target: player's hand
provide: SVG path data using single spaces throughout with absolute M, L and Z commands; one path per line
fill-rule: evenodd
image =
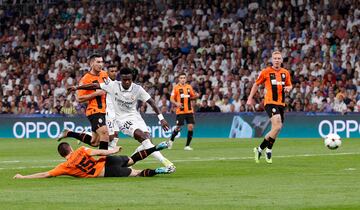
M 71 92 L 76 91 L 76 86 L 70 86 L 67 90 L 67 94 L 68 96 Z
M 19 179 L 23 178 L 23 175 L 19 174 L 17 174 L 12 178 L 15 179 Z
M 122 149 L 122 147 L 120 146 L 116 146 L 113 150 L 113 154 L 120 152 Z
M 285 92 L 290 92 L 292 88 L 291 86 L 285 86 L 284 89 Z
M 190 98 L 193 100 L 197 99 L 198 97 L 199 99 L 200 94 L 196 92 L 195 93 L 194 97 Z
M 161 125 L 164 130 L 164 131 L 168 131 L 169 130 L 169 126 L 168 122 L 164 119 L 160 121 Z
M 246 103 L 246 108 L 245 106 L 246 110 L 246 111 L 251 110 L 255 110 L 254 103 L 255 105 L 255 100 L 252 98 L 248 98 L 247 102 Z
M 175 104 L 177 108 L 182 108 L 183 104 L 182 106 L 182 103 L 178 102 Z
M 253 98 L 248 98 L 248 99 L 246 103 L 247 106 L 252 106 L 256 103 L 255 102 Z

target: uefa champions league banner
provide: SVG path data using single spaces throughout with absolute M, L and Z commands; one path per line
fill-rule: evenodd
M 196 138 L 244 138 L 263 137 L 270 129 L 271 125 L 268 116 L 264 113 L 196 113 L 195 118 L 196 122 L 194 136 Z M 65 127 L 76 132 L 91 132 L 90 124 L 85 116 L 37 115 L 0 115 L 0 138 L 16 138 L 20 139 L 37 138 L 56 138 Z M 360 114 L 341 115 L 335 114 L 316 114 L 318 115 L 303 113 L 287 113 L 285 116 L 285 123 L 279 137 L 286 138 L 321 138 L 330 133 L 337 133 L 344 138 L 360 138 Z M 143 117 L 153 138 L 170 138 L 171 131 L 164 132 L 161 127 L 155 114 L 148 114 Z M 175 126 L 175 115 L 169 114 L 164 116 L 173 129 Z M 185 125 L 177 137 L 186 138 L 187 130 Z

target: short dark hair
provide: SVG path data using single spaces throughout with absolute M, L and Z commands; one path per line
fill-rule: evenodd
M 120 70 L 120 75 L 125 75 L 132 74 L 133 73 L 131 69 L 129 68 L 125 68 L 127 67 L 123 68 Z
M 69 144 L 67 142 L 63 142 L 59 144 L 57 149 L 58 149 L 59 154 L 63 157 L 65 157 L 71 152 L 71 148 Z
M 113 68 L 117 68 L 118 66 L 114 64 L 110 64 L 108 67 L 108 69 Z
M 185 76 L 186 78 L 186 73 L 183 72 L 178 75 L 180 77 L 181 76 Z
M 99 54 L 95 53 L 91 55 L 90 54 L 89 59 L 90 61 L 94 59 L 95 58 L 103 57 Z

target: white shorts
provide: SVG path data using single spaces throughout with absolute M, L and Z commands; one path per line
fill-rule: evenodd
M 115 119 L 116 118 L 110 118 L 106 116 L 106 123 L 109 134 L 109 135 L 113 135 L 116 133 L 114 132 L 119 132 L 119 125 L 118 127 Z
M 138 129 L 144 132 L 149 132 L 149 130 L 147 126 L 141 116 L 133 116 L 129 117 L 125 118 L 127 119 L 117 120 L 116 119 L 116 123 L 119 127 L 120 131 L 124 134 L 129 136 L 134 137 L 134 131 Z

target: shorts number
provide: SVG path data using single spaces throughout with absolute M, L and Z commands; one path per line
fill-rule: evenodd
M 122 131 L 130 129 L 130 127 L 134 124 L 130 121 L 126 121 L 126 122 L 122 124 L 121 128 L 120 128 Z
M 108 121 L 107 123 L 109 128 L 111 128 L 109 129 L 113 128 L 111 121 Z

